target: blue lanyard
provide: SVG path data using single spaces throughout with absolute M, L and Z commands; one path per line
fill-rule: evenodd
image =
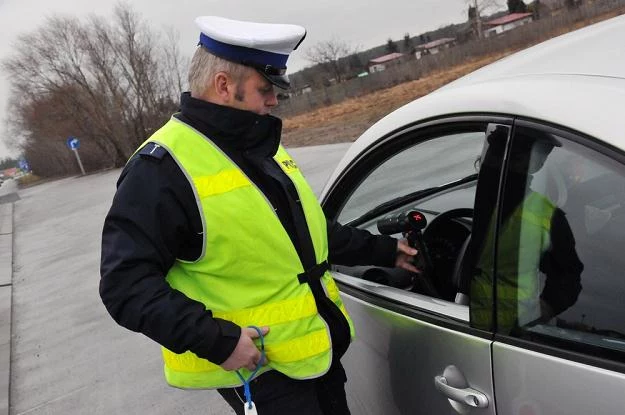
M 252 401 L 250 387 L 250 383 L 253 379 L 256 374 L 261 367 L 265 359 L 264 338 L 262 332 L 260 328 L 255 326 L 248 326 L 248 327 L 256 330 L 259 336 L 260 341 L 261 345 L 261 357 L 255 369 L 251 374 L 248 379 L 245 379 L 238 370 L 235 371 L 239 378 L 243 384 L 244 388 L 244 395 L 249 409 L 252 409 Z

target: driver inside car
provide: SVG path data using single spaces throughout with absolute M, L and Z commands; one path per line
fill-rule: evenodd
M 493 255 L 495 251 L 494 228 L 496 221 L 497 192 L 485 198 L 477 198 L 483 205 L 475 208 L 474 229 L 485 229 L 486 235 L 473 234 L 469 252 L 476 253 L 473 260 L 478 262 L 472 269 L 470 296 L 472 325 L 486 329 L 492 328 L 493 279 L 496 281 L 497 325 L 498 332 L 507 334 L 519 327 L 547 321 L 570 307 L 576 302 L 581 289 L 581 276 L 583 265 L 576 252 L 573 234 L 564 212 L 548 197 L 532 188 L 532 178 L 542 167 L 554 148 L 562 146 L 560 142 L 552 135 L 524 127 L 516 127 L 509 157 L 509 168 L 506 175 L 502 209 L 500 213 L 497 243 L 497 275 L 493 277 Z M 497 127 L 487 132 L 485 150 L 481 159 L 481 188 L 493 189 L 493 186 L 483 186 L 484 181 L 499 180 L 499 174 L 495 170 L 505 155 L 507 128 Z

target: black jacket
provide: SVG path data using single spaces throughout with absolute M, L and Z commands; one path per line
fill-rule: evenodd
M 232 353 L 240 335 L 240 328 L 231 322 L 215 318 L 201 303 L 192 300 L 168 285 L 164 278 L 176 259 L 193 260 L 200 256 L 202 245 L 202 226 L 198 208 L 188 181 L 172 157 L 162 148 L 149 144 L 139 151 L 129 162 L 121 173 L 112 206 L 103 224 L 100 295 L 111 316 L 122 326 L 142 333 L 174 352 L 180 353 L 188 350 L 219 365 Z M 180 113 L 175 116 L 211 139 L 226 155 L 232 159 L 264 194 L 272 205 L 295 247 L 306 270 L 315 265 L 314 251 L 302 210 L 292 183 L 272 159 L 280 140 L 281 120 L 272 116 L 263 116 L 194 99 L 183 93 Z M 365 231 L 343 226 L 337 223 L 328 223 L 329 262 L 336 264 L 393 266 L 397 242 L 392 238 L 372 235 Z M 324 294 L 318 279 L 310 284 L 320 313 L 330 327 L 334 352 L 340 357 L 350 343 L 347 323 L 338 309 Z M 206 258 L 210 260 L 211 246 L 206 246 Z

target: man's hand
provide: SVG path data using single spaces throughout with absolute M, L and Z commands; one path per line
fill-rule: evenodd
M 255 370 L 261 358 L 261 353 L 252 340 L 258 338 L 259 334 L 255 329 L 246 327 L 241 329 L 241 335 L 235 348 L 231 355 L 221 365 L 222 368 L 229 371 L 233 370 L 237 370 L 244 367 L 251 371 Z M 264 337 L 269 331 L 269 327 L 260 327 L 261 331 Z M 266 357 L 263 363 L 264 365 L 266 362 Z
M 402 240 L 398 240 L 397 247 L 397 254 L 395 264 L 396 267 L 402 268 L 411 272 L 419 273 L 419 269 L 413 264 L 414 258 L 417 255 L 418 251 L 417 249 L 410 247 L 405 239 L 400 239 Z

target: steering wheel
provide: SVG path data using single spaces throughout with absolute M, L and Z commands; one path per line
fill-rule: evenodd
M 435 242 L 439 232 L 449 223 L 459 218 L 472 218 L 474 213 L 473 208 L 457 208 L 441 213 L 434 218 L 424 230 L 423 239 L 427 247 L 422 254 L 430 257 L 428 259 L 432 265 L 432 270 L 431 275 L 425 275 L 427 281 L 433 285 L 438 297 L 448 301 L 453 301 L 458 290 L 457 283 L 454 279 L 458 262 L 464 254 L 467 240 L 470 236 L 470 232 L 467 228 L 465 235 L 459 235 L 456 241 L 451 242 L 446 246 L 442 246 L 442 243 Z

